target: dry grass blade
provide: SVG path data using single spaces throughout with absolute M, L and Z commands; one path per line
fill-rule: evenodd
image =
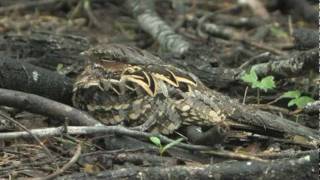
M 67 164 L 66 164 L 60 169 L 59 169 L 55 172 L 43 178 L 36 178 L 33 180 L 47 180 L 52 179 L 58 176 L 64 172 L 68 169 L 74 164 L 76 163 L 79 158 L 81 154 L 81 144 L 79 144 L 78 143 L 77 148 L 74 155 Z

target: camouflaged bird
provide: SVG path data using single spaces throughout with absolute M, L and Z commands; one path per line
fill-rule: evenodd
M 215 126 L 224 128 L 218 130 L 225 130 L 224 122 L 226 115 L 231 109 L 222 112 L 219 103 L 225 103 L 212 96 L 206 96 L 205 92 L 207 89 L 195 76 L 182 70 L 169 65 L 165 65 L 154 56 L 148 52 L 135 48 L 110 44 L 112 45 L 100 46 L 90 49 L 83 53 L 93 58 L 88 64 L 83 72 L 77 79 L 74 85 L 74 92 L 73 101 L 75 106 L 79 108 L 87 111 L 103 123 L 107 125 L 121 124 L 130 127 L 139 127 L 143 129 L 164 134 L 170 134 L 182 126 L 187 125 L 200 125 L 204 127 L 211 127 Z M 110 49 L 118 51 L 115 53 Z

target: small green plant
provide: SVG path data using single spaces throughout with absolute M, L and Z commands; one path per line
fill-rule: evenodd
M 271 26 L 270 29 L 271 34 L 275 37 L 278 38 L 287 38 L 289 37 L 288 33 L 287 33 L 282 29 L 279 27 L 275 26 Z
M 63 75 L 63 71 L 64 65 L 59 63 L 56 68 L 56 70 L 58 73 Z
M 257 76 L 256 73 L 252 67 L 249 73 L 245 73 L 241 78 L 244 82 L 249 83 L 251 86 L 251 88 L 257 88 L 257 100 L 259 105 L 260 103 L 260 90 L 264 90 L 266 92 L 271 89 L 275 88 L 274 76 L 268 76 L 263 78 L 259 81 Z
M 159 147 L 159 152 L 161 157 L 165 151 L 170 148 L 180 143 L 183 139 L 184 138 L 180 138 L 164 146 L 161 144 L 161 140 L 157 137 L 154 136 L 150 137 L 150 141 L 154 144 Z
M 290 91 L 286 92 L 281 96 L 279 97 L 282 98 L 288 98 L 292 99 L 288 102 L 288 107 L 290 107 L 294 105 L 295 105 L 300 109 L 302 109 L 306 104 L 310 102 L 314 102 L 315 100 L 312 98 L 308 96 L 301 96 L 302 93 L 300 91 L 296 90 L 294 91 Z

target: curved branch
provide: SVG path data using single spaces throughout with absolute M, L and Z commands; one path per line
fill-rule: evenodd
M 30 112 L 48 116 L 55 118 L 62 121 L 70 121 L 71 124 L 78 125 L 90 125 L 88 126 L 96 125 L 100 125 L 102 124 L 87 114 L 70 106 L 48 99 L 37 95 L 25 93 L 17 91 L 9 90 L 0 88 L 0 105 L 8 106 L 17 108 L 25 110 Z

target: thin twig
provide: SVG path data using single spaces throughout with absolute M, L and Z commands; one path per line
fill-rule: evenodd
M 252 57 L 239 66 L 239 69 L 243 69 L 243 70 L 249 65 L 254 63 L 252 62 L 259 61 L 264 61 L 269 58 L 270 58 L 270 52 L 265 52 L 256 56 Z
M 99 29 L 103 29 L 102 28 L 99 22 L 92 11 L 91 4 L 92 1 L 88 0 L 84 0 L 83 5 L 84 10 L 90 22 L 93 25 L 97 28 Z
M 251 104 L 251 106 L 253 106 L 263 110 L 271 110 L 280 112 L 287 115 L 290 115 L 290 111 L 288 109 L 279 107 L 278 106 L 274 106 L 269 104 Z
M 255 156 L 251 155 L 236 153 L 228 151 L 217 151 L 212 150 L 208 151 L 200 151 L 205 154 L 209 154 L 218 156 L 232 159 L 245 160 L 252 160 L 262 162 L 268 162 L 268 160 L 265 160 Z
M 150 133 L 131 130 L 121 126 L 93 126 L 95 127 L 89 126 L 69 126 L 67 127 L 68 131 L 68 134 L 73 135 L 84 135 L 100 133 L 106 133 L 110 134 L 113 133 L 121 135 L 125 135 L 133 137 L 137 137 L 149 139 L 150 137 L 155 136 L 157 137 L 162 141 L 160 142 L 169 143 L 176 141 L 160 134 Z M 56 128 L 52 128 L 34 129 L 29 131 L 31 132 L 39 137 L 48 137 L 60 135 L 65 131 L 65 127 L 54 127 Z M 6 132 L 4 133 L 0 133 L 0 140 L 5 139 L 23 138 L 27 138 L 31 136 L 28 133 L 24 132 Z M 207 146 L 197 145 L 193 145 L 184 143 L 180 143 L 176 146 L 183 148 L 191 150 L 210 150 L 214 148 L 212 148 Z
M 242 104 L 245 105 L 247 93 L 248 91 L 248 87 L 247 85 L 245 91 Z
M 266 50 L 275 54 L 280 55 L 286 55 L 286 53 L 280 50 L 274 48 L 263 43 L 259 43 L 248 40 L 242 39 L 241 41 L 251 46 L 261 49 Z
M 66 164 L 60 169 L 59 169 L 53 173 L 43 178 L 35 178 L 35 180 L 47 180 L 52 179 L 58 176 L 64 172 L 68 169 L 74 164 L 76 163 L 79 158 L 81 154 L 81 144 L 78 144 L 77 147 L 76 151 L 74 155 L 67 164 Z

